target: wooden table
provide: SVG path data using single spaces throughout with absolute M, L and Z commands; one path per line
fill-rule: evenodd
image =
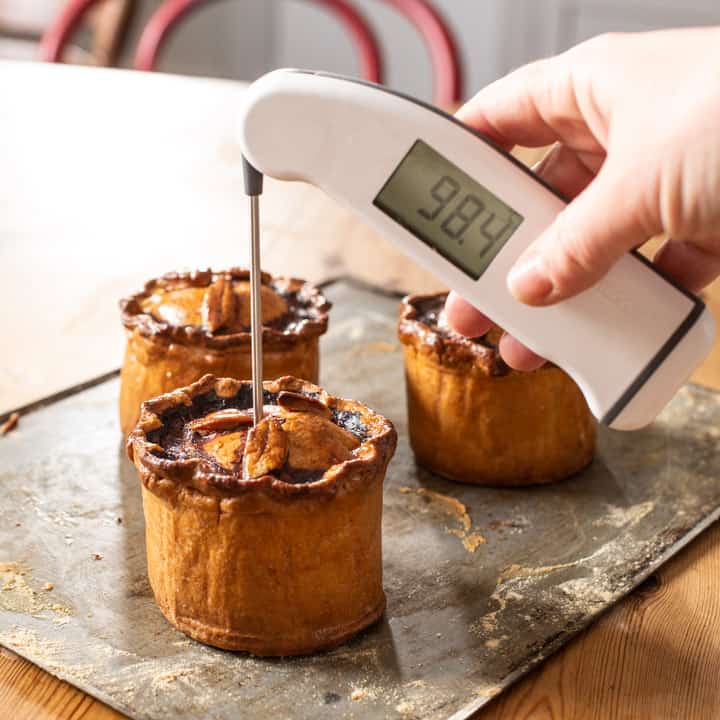
M 113 72 L 0 64 L 0 95 L 5 103 L 0 118 L 0 335 L 0 413 L 118 367 L 123 343 L 115 302 L 157 272 L 184 267 L 246 263 L 246 216 L 237 151 L 232 141 L 232 117 L 242 89 L 231 83 Z M 630 596 L 483 712 L 482 718 L 699 718 L 714 717 L 720 704 L 720 529 L 715 525 Z M 435 280 L 312 187 L 270 182 L 262 205 L 264 266 L 271 271 L 298 274 L 314 280 L 350 273 L 387 288 L 422 290 L 439 287 Z M 98 720 L 123 716 L 6 650 L 0 649 L 0 717 Z M 719 343 L 694 379 L 720 389 L 720 347 Z M 720 289 L 711 287 L 707 299 L 720 320 Z M 531 162 L 538 154 L 528 151 L 521 156 Z

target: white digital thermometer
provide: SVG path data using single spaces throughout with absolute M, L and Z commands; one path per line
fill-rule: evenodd
M 514 158 L 449 115 L 419 101 L 371 83 L 309 71 L 279 70 L 266 75 L 250 85 L 240 119 L 239 136 L 244 156 L 257 171 L 279 179 L 308 181 L 349 208 L 531 349 L 567 371 L 580 386 L 595 417 L 612 428 L 627 430 L 650 424 L 709 351 L 715 337 L 714 321 L 701 300 L 663 278 L 645 259 L 634 253 L 626 254 L 595 287 L 551 307 L 533 308 L 514 300 L 505 283 L 512 264 L 565 207 L 565 201 Z

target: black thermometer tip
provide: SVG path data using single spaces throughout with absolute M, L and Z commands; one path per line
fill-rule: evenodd
M 262 194 L 263 190 L 263 174 L 250 164 L 244 156 L 243 159 L 243 168 L 245 191 L 246 195 L 251 196 L 258 196 Z

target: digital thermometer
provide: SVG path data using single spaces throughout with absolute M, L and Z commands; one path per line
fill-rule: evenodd
M 700 299 L 666 280 L 642 257 L 632 252 L 623 257 L 598 284 L 575 297 L 550 307 L 529 307 L 514 299 L 505 283 L 512 264 L 565 207 L 565 201 L 522 164 L 453 117 L 419 101 L 371 83 L 309 71 L 279 70 L 265 75 L 250 86 L 240 118 L 239 136 L 244 156 L 257 171 L 279 179 L 307 181 L 319 187 L 351 210 L 531 349 L 565 370 L 581 388 L 594 415 L 612 428 L 627 430 L 650 424 L 709 351 L 715 337 L 714 321 Z

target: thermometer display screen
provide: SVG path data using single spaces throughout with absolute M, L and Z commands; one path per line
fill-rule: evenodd
M 523 217 L 480 184 L 424 142 L 418 139 L 373 201 L 377 207 L 417 237 L 476 280 L 482 275 L 499 251 L 522 223 Z

